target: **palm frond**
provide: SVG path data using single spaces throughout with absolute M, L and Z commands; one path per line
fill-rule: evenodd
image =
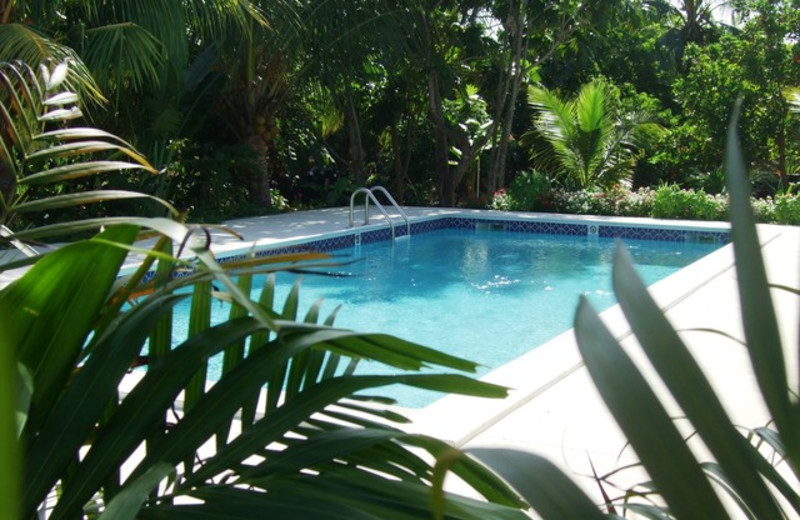
M 64 194 L 57 189 L 50 192 L 41 190 L 42 185 L 60 185 L 69 180 L 125 170 L 140 170 L 157 173 L 147 160 L 126 142 L 106 132 L 91 128 L 69 128 L 68 123 L 82 114 L 78 105 L 80 97 L 68 88 L 72 69 L 67 62 L 55 66 L 42 64 L 37 74 L 32 67 L 20 62 L 12 63 L 0 63 L 0 117 L 4 124 L 0 136 L 0 160 L 10 188 L 3 194 L 0 224 L 12 224 L 23 214 L 115 200 L 147 197 L 138 194 L 97 190 L 81 193 Z M 75 230 L 86 225 L 99 227 L 103 222 L 89 219 L 79 223 L 59 223 L 60 231 Z M 164 204 L 174 216 L 178 212 L 169 205 Z M 37 233 L 35 228 L 26 231 Z
M 74 50 L 47 37 L 28 25 L 12 23 L 10 24 L 0 24 L 0 56 L 3 56 L 5 61 L 12 62 L 16 61 L 25 63 L 36 69 L 41 64 L 59 63 L 64 62 L 70 64 L 69 75 L 66 79 L 67 88 L 79 94 L 85 101 L 95 104 L 101 104 L 106 101 L 88 68 Z
M 146 86 L 158 85 L 160 79 L 158 71 L 163 61 L 165 47 L 153 34 L 139 25 L 130 22 L 108 25 L 86 30 L 87 39 L 84 54 L 87 65 L 102 84 L 113 85 L 116 90 L 129 86 L 135 90 L 140 90 Z

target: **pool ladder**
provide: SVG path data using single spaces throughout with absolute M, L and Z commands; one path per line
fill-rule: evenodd
M 403 209 L 398 204 L 389 192 L 383 186 L 375 186 L 371 188 L 362 187 L 354 191 L 350 199 L 349 223 L 348 228 L 354 227 L 354 210 L 355 200 L 358 195 L 363 193 L 365 196 L 365 212 L 364 225 L 369 225 L 369 205 L 371 200 L 377 208 L 378 208 L 385 218 L 390 228 L 391 232 L 392 241 L 394 241 L 396 236 L 395 231 L 395 224 L 383 205 L 379 202 L 375 196 L 376 191 L 383 194 L 404 220 L 406 228 L 406 236 L 410 236 L 410 223 L 408 217 Z

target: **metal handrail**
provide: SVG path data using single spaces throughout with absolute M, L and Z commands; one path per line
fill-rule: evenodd
M 410 222 L 408 217 L 404 210 L 400 207 L 396 201 L 386 188 L 378 185 L 373 187 L 369 190 L 371 192 L 378 191 L 384 194 L 389 201 L 397 211 L 398 211 L 405 222 L 407 230 L 406 235 L 410 237 L 411 233 L 410 228 Z M 368 211 L 368 199 L 365 204 L 366 208 L 365 211 Z
M 365 219 L 364 223 L 365 225 L 369 224 L 369 212 L 368 201 L 371 199 L 385 217 L 388 225 L 390 226 L 392 241 L 395 241 L 395 231 L 393 222 L 383 206 L 377 200 L 371 190 L 364 187 L 354 190 L 350 200 L 349 225 L 350 228 L 354 227 L 354 204 L 355 198 L 359 193 L 363 193 L 366 195 L 365 204 Z

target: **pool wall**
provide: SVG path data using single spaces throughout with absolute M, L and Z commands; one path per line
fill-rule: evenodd
M 506 218 L 440 217 L 427 220 L 411 222 L 411 235 L 450 229 L 557 235 L 654 240 L 661 241 L 717 243 L 723 245 L 729 243 L 729 232 L 725 230 L 686 229 L 671 227 L 653 227 L 631 226 L 593 222 L 532 221 Z M 311 250 L 318 251 L 330 251 L 383 241 L 391 240 L 391 230 L 383 224 L 379 229 L 355 228 L 347 230 L 344 234 L 282 246 L 275 246 L 254 251 L 257 257 Z M 395 227 L 395 236 L 399 238 L 406 236 L 406 227 L 401 225 Z M 223 258 L 221 262 L 245 259 L 246 253 Z
M 632 218 L 497 212 L 486 210 L 454 210 L 443 214 L 424 214 L 410 217 L 411 236 L 447 229 L 472 230 L 478 232 L 498 232 L 577 236 L 591 238 L 639 239 L 660 241 L 713 243 L 723 245 L 730 241 L 728 223 L 713 222 L 664 221 Z M 219 263 L 243 260 L 249 257 L 264 257 L 282 254 L 312 251 L 317 252 L 329 252 L 392 239 L 392 231 L 383 218 L 373 216 L 373 223 L 347 229 L 343 224 L 334 231 L 329 225 L 325 232 L 310 236 L 273 241 L 266 243 L 256 240 L 248 244 L 227 244 L 225 250 L 216 253 Z M 406 225 L 395 216 L 395 236 L 403 241 L 407 234 Z M 186 276 L 192 272 L 185 270 L 174 272 L 175 277 Z M 144 281 L 151 279 L 156 273 L 150 272 L 145 276 Z M 265 217 L 266 224 L 271 217 Z

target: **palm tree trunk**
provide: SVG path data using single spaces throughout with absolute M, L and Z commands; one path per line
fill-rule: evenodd
M 255 161 L 257 168 L 253 171 L 248 172 L 247 177 L 249 194 L 248 195 L 249 201 L 253 204 L 259 205 L 267 208 L 271 207 L 270 187 L 271 183 L 270 167 L 268 153 L 269 145 L 265 140 L 263 136 L 258 134 L 252 134 L 245 140 L 245 144 L 251 148 L 255 154 Z

